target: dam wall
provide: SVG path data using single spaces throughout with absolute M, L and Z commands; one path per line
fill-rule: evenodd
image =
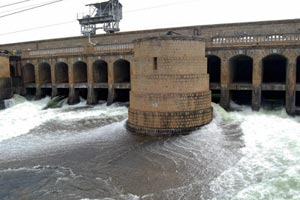
M 77 103 L 80 95 L 86 98 L 91 105 L 101 100 L 106 100 L 110 104 L 115 101 L 128 101 L 130 88 L 134 50 L 133 41 L 147 37 L 159 37 L 170 33 L 175 34 L 205 38 L 205 52 L 207 60 L 207 70 L 209 74 L 209 86 L 212 92 L 212 100 L 221 104 L 224 108 L 229 109 L 231 101 L 241 104 L 250 105 L 254 110 L 258 110 L 266 104 L 274 106 L 284 106 L 290 115 L 300 114 L 300 19 L 285 20 L 239 23 L 181 27 L 159 29 L 116 33 L 112 34 L 102 34 L 91 37 L 96 46 L 89 45 L 86 37 L 77 37 L 46 40 L 0 45 L 0 49 L 5 49 L 11 52 L 19 52 L 22 61 L 17 71 L 21 71 L 26 92 L 34 95 L 38 98 L 47 95 L 53 95 L 63 94 L 69 96 L 69 103 Z

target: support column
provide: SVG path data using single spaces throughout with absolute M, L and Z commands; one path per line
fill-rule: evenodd
M 96 104 L 97 104 L 97 99 L 95 95 L 94 86 L 93 69 L 93 57 L 88 57 L 87 60 L 87 67 L 88 83 L 88 89 L 87 104 L 91 105 Z
M 296 58 L 289 58 L 288 61 L 287 66 L 286 85 L 286 112 L 290 115 L 294 115 L 295 113 L 296 108 L 295 104 L 296 88 Z
M 52 59 L 50 63 L 49 63 L 51 67 L 50 70 L 51 68 L 51 81 L 52 91 L 51 96 L 52 98 L 56 96 L 57 96 L 57 92 L 56 79 L 56 75 L 55 71 L 56 69 L 56 65 L 57 61 L 53 59 L 53 61 Z
M 36 92 L 35 96 L 35 100 L 37 100 L 41 99 L 42 95 L 41 88 L 40 77 L 39 66 L 39 62 L 36 60 L 31 63 L 34 65 L 35 77 Z
M 69 88 L 70 86 L 69 91 L 68 104 L 71 105 L 72 105 L 76 104 L 80 102 L 79 95 L 77 94 L 76 93 L 74 86 L 75 85 L 70 85 Z
M 77 95 L 76 95 L 74 83 L 74 75 L 73 64 L 74 62 L 72 58 L 68 59 L 68 68 L 69 84 L 69 91 L 68 104 L 72 105 L 77 103 L 81 100 L 79 100 L 79 96 Z
M 262 59 L 260 58 L 254 58 L 253 61 L 253 73 L 252 78 L 253 76 L 252 83 L 252 110 L 257 111 L 259 111 L 261 104 L 261 97 L 262 79 Z
M 108 62 L 108 95 L 107 104 L 108 106 L 112 104 L 114 102 L 115 98 L 116 94 L 115 96 L 114 80 L 114 67 L 113 62 L 109 61 L 111 62 Z
M 230 107 L 230 92 L 228 86 L 229 86 L 230 70 L 230 64 L 229 59 L 225 58 L 222 58 L 221 61 L 221 94 L 220 105 L 225 109 L 229 109 Z

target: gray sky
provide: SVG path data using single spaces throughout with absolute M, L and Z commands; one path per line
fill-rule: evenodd
M 249 1 L 237 0 L 163 0 L 150 0 L 146 1 L 138 0 L 119 0 L 123 5 L 123 19 L 120 24 L 121 31 L 125 31 L 172 27 L 183 26 L 225 23 L 255 21 L 300 18 L 300 0 L 287 0 L 283 1 L 275 0 L 253 0 Z M 24 3 L 12 6 L 1 8 L 1 6 L 12 3 L 22 1 L 20 0 L 0 0 L 0 45 L 1 44 L 63 37 L 80 36 L 80 27 L 77 21 L 77 13 L 81 14 L 87 11 L 86 4 L 90 3 L 101 2 L 96 0 L 65 0 L 48 6 L 6 17 L 1 17 L 6 14 L 16 11 L 17 8 L 24 8 L 39 4 L 54 1 L 52 0 L 30 0 Z M 69 22 L 62 25 L 38 29 L 16 33 L 10 33 L 17 31 L 56 24 L 64 23 Z M 97 34 L 102 33 L 102 30 L 98 30 Z

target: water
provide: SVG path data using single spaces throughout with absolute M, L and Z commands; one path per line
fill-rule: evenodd
M 80 200 L 101 199 L 139 200 L 174 199 L 209 199 L 213 200 L 230 199 L 235 200 L 274 199 L 300 199 L 300 118 L 289 117 L 284 110 L 253 112 L 247 107 L 232 105 L 236 111 L 227 113 L 218 104 L 213 104 L 214 110 L 214 121 L 189 135 L 167 138 L 157 138 L 132 135 L 126 131 L 124 125 L 127 118 L 127 104 L 115 104 L 108 108 L 104 103 L 93 107 L 87 106 L 85 102 L 72 106 L 65 105 L 59 109 L 41 110 L 50 98 L 37 101 L 26 101 L 16 96 L 9 104 L 9 108 L 0 112 L 0 199 L 6 200 L 15 199 L 76 199 Z

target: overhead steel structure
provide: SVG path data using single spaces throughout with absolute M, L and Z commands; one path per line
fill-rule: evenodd
M 89 14 L 84 16 L 80 19 L 78 19 L 79 22 L 81 26 L 81 33 L 84 35 L 88 36 L 95 35 L 97 29 L 102 29 L 107 33 L 112 33 L 120 31 L 119 24 L 119 23 L 122 18 L 122 4 L 117 0 L 110 0 L 108 1 L 99 3 L 89 4 L 85 6 L 89 6 Z M 98 24 L 102 24 L 102 26 L 98 27 L 97 26 Z

